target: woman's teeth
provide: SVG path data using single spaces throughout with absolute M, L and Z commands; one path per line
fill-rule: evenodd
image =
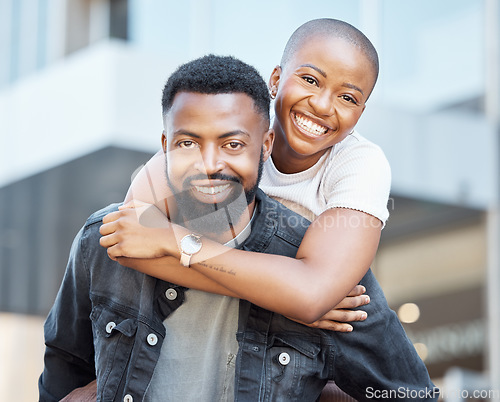
M 325 134 L 328 130 L 328 128 L 320 125 L 302 116 L 296 115 L 295 113 L 294 117 L 297 124 L 300 127 L 304 130 L 313 135 L 320 136 Z
M 224 191 L 225 190 L 231 185 L 229 184 L 224 184 L 226 185 L 214 186 L 215 187 L 209 186 L 195 186 L 196 190 L 204 194 L 208 194 L 212 195 L 217 194 Z

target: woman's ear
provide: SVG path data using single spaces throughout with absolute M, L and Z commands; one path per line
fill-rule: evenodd
M 273 129 L 269 129 L 264 135 L 263 141 L 262 152 L 263 161 L 266 161 L 269 157 L 271 155 L 275 136 L 274 131 Z
M 276 96 L 278 88 L 281 75 L 281 68 L 279 65 L 274 68 L 269 80 L 269 89 L 271 98 L 274 99 Z

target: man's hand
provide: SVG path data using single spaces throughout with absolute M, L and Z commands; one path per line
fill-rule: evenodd
M 366 290 L 362 285 L 357 285 L 340 303 L 318 320 L 310 324 L 303 324 L 313 328 L 325 329 L 340 332 L 351 332 L 354 328 L 347 322 L 362 321 L 367 318 L 367 313 L 360 310 L 351 310 L 351 309 L 365 305 L 370 302 L 369 296 L 364 294 Z M 297 319 L 293 321 L 300 322 Z
M 95 402 L 97 398 L 96 397 L 97 392 L 96 379 L 94 381 L 83 387 L 74 390 L 59 402 Z
M 154 205 L 136 201 L 132 201 L 119 208 L 119 211 L 113 212 L 104 217 L 100 232 L 103 236 L 100 240 L 100 245 L 108 249 L 108 254 L 111 259 L 116 260 L 120 257 L 143 258 L 153 258 L 167 256 L 165 245 L 169 242 L 175 242 L 175 236 L 172 230 L 172 226 L 166 216 L 157 208 Z

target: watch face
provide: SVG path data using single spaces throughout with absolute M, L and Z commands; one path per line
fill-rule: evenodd
M 181 241 L 181 247 L 183 252 L 190 255 L 197 253 L 201 248 L 202 247 L 201 238 L 197 236 L 193 235 L 186 235 Z

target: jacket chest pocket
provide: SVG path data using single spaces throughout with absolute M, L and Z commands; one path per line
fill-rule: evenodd
M 273 335 L 266 355 L 266 385 L 265 400 L 276 401 L 316 401 L 327 380 L 327 357 L 319 342 L 315 339 L 311 339 L 303 334 L 284 333 Z
M 138 324 L 136 318 L 129 316 L 118 310 L 113 309 L 103 305 L 98 305 L 93 308 L 90 316 L 93 325 L 96 373 L 98 380 L 98 395 L 102 395 L 102 400 L 114 400 L 119 386 L 122 381 L 133 347 Z

